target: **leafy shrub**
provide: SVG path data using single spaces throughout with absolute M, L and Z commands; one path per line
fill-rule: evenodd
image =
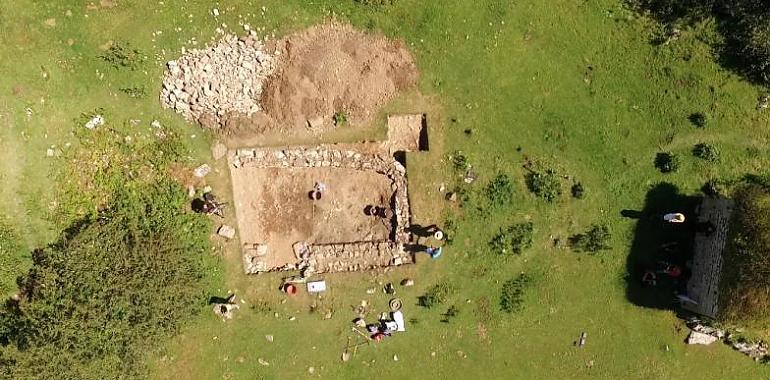
M 571 187 L 571 191 L 572 197 L 576 199 L 580 199 L 584 198 L 585 192 L 583 185 L 579 182 L 577 182 Z
M 501 310 L 507 313 L 512 313 L 520 311 L 523 307 L 523 298 L 525 290 L 530 284 L 532 280 L 530 276 L 526 275 L 524 272 L 515 278 L 507 281 L 502 286 L 500 298 L 500 304 Z
M 727 193 L 727 186 L 724 182 L 714 179 L 710 179 L 701 187 L 701 191 L 706 195 L 714 197 L 720 196 Z
M 514 188 L 511 178 L 506 174 L 501 173 L 496 176 L 490 181 L 485 190 L 486 195 L 488 199 L 493 205 L 502 206 L 509 204 L 513 200 Z
M 104 53 L 99 57 L 116 69 L 126 68 L 132 70 L 136 70 L 139 66 L 145 62 L 146 58 L 141 51 L 135 48 L 132 48 L 129 43 L 116 42 Z
M 451 319 L 459 315 L 460 309 L 454 305 L 451 305 L 443 315 L 445 317 L 440 321 L 445 323 L 449 323 Z
M 0 217 L 0 296 L 4 296 L 15 290 L 16 286 L 15 280 L 16 276 L 20 274 L 22 270 L 22 252 L 24 251 L 21 239 L 13 228 Z
M 128 96 L 134 98 L 142 98 L 146 96 L 146 90 L 144 86 L 139 86 L 141 87 L 130 87 L 120 88 L 119 90 Z
M 708 120 L 706 114 L 699 112 L 697 112 L 690 115 L 689 115 L 688 119 L 695 127 L 700 128 L 705 128 Z
M 429 308 L 442 304 L 444 304 L 455 291 L 454 287 L 450 284 L 446 282 L 442 282 L 435 285 L 429 289 L 424 295 L 419 297 L 419 304 L 424 307 Z
M 550 169 L 543 171 L 535 171 L 528 174 L 527 179 L 527 185 L 530 191 L 548 202 L 552 202 L 558 199 L 562 193 L 561 183 L 555 171 Z
M 692 152 L 695 157 L 711 162 L 716 162 L 719 160 L 720 154 L 719 150 L 715 146 L 705 143 L 700 143 L 695 145 Z
M 339 127 L 344 126 L 347 122 L 347 114 L 343 111 L 337 111 L 333 116 L 333 122 L 335 126 Z
M 453 165 L 454 169 L 458 171 L 465 171 L 471 168 L 470 162 L 466 156 L 460 151 L 456 151 L 452 156 L 451 160 Z
M 720 64 L 738 72 L 753 82 L 764 84 L 770 83 L 770 24 L 767 20 L 770 15 L 770 9 L 767 5 L 767 1 L 759 0 L 722 0 L 718 1 L 682 0 L 627 0 L 633 7 L 651 15 L 664 24 L 696 25 L 701 22 L 710 20 L 719 26 L 715 31 L 719 36 L 707 42 L 718 52 Z
M 181 321 L 198 312 L 205 303 L 202 280 L 205 271 L 203 259 L 208 252 L 208 221 L 204 216 L 182 212 L 188 200 L 181 186 L 166 179 L 155 184 L 125 187 L 114 197 L 115 201 L 95 218 L 82 220 L 67 229 L 56 243 L 34 251 L 32 269 L 19 280 L 20 301 L 6 304 L 0 309 L 0 342 L 8 343 L 0 349 L 0 356 L 11 361 L 6 369 L 12 378 L 24 378 L 26 373 L 35 373 L 38 378 L 140 378 L 144 370 L 140 359 L 147 348 L 155 345 L 158 338 L 174 332 Z M 52 353 L 51 360 L 37 360 L 42 356 Z
M 609 229 L 606 225 L 593 225 L 587 232 L 570 236 L 570 247 L 577 251 L 595 253 L 601 250 L 610 249 L 608 244 L 611 236 Z
M 491 239 L 488 244 L 491 250 L 496 253 L 501 255 L 510 252 L 516 254 L 520 254 L 525 250 L 531 247 L 533 242 L 533 223 L 529 222 L 512 225 L 504 230 L 502 230 Z
M 396 0 L 354 0 L 354 2 L 361 5 L 370 6 L 379 6 L 392 5 L 396 3 Z
M 675 172 L 679 169 L 680 164 L 678 156 L 672 153 L 668 152 L 661 152 L 656 155 L 654 164 L 657 169 L 662 173 L 666 173 Z
M 78 219 L 84 218 L 98 210 L 109 207 L 118 189 L 143 183 L 153 183 L 167 177 L 178 161 L 186 155 L 186 148 L 173 131 L 164 128 L 163 138 L 137 139 L 128 143 L 122 134 L 110 128 L 84 129 L 83 124 L 93 116 L 85 112 L 76 122 L 75 134 L 79 139 L 78 148 L 67 150 L 64 155 L 65 161 L 70 164 L 62 170 L 58 179 L 57 202 L 59 206 L 54 212 L 56 219 L 67 222 L 61 228 Z M 104 118 L 109 122 L 108 116 Z
M 444 220 L 444 224 L 442 230 L 444 234 L 444 240 L 447 245 L 451 245 L 453 242 L 457 232 L 457 223 L 455 219 L 451 216 L 447 216 Z

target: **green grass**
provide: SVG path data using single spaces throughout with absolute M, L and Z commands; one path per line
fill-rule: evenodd
M 462 374 L 493 378 L 683 378 L 768 377 L 770 370 L 723 346 L 691 347 L 681 344 L 686 334 L 673 312 L 641 308 L 626 301 L 625 268 L 634 229 L 633 221 L 619 217 L 620 209 L 641 209 L 647 189 L 666 180 L 693 194 L 710 178 L 730 178 L 763 170 L 770 161 L 768 115 L 754 110 L 759 90 L 718 67 L 703 40 L 710 35 L 709 24 L 686 30 L 677 42 L 655 48 L 648 43 L 656 26 L 623 9 L 618 1 L 436 1 L 400 0 L 389 6 L 368 7 L 347 0 L 238 2 L 219 6 L 222 16 L 214 21 L 209 1 L 164 2 L 123 1 L 114 8 L 89 11 L 79 2 L 4 1 L 0 11 L 0 54 L 9 58 L 0 61 L 0 139 L 0 183 L 6 196 L 0 200 L 10 225 L 28 250 L 51 241 L 63 222 L 54 218 L 57 173 L 63 162 L 46 156 L 46 149 L 75 144 L 73 120 L 83 113 L 102 107 L 110 126 L 126 134 L 146 134 L 153 119 L 182 131 L 197 153 L 188 163 L 206 161 L 209 135 L 160 107 L 156 95 L 164 62 L 175 57 L 187 39 L 208 40 L 221 22 L 238 31 L 238 14 L 254 26 L 264 26 L 278 34 L 316 23 L 330 16 L 404 40 L 416 55 L 421 74 L 420 90 L 435 103 L 429 116 L 433 151 L 428 157 L 410 156 L 410 189 L 419 222 L 441 222 L 439 184 L 452 188 L 458 180 L 450 162 L 438 163 L 453 151 L 463 151 L 480 178 L 468 188 L 471 203 L 450 212 L 459 225 L 453 243 L 439 260 L 386 273 L 327 276 L 330 289 L 318 303 L 335 311 L 330 321 L 308 311 L 313 299 L 303 294 L 282 304 L 276 276 L 245 277 L 241 272 L 236 243 L 222 244 L 220 269 L 212 275 L 212 296 L 235 290 L 246 302 L 233 320 L 224 323 L 206 310 L 172 341 L 160 343 L 147 357 L 156 378 L 293 378 L 321 376 L 328 378 L 452 378 Z M 383 294 L 366 295 L 366 288 L 414 277 L 416 287 L 397 290 L 404 302 L 409 331 L 379 343 L 360 347 L 352 361 L 343 364 L 339 358 L 350 334 L 351 307 L 366 299 L 383 312 L 389 298 Z M 535 158 L 560 174 L 577 178 L 587 190 L 584 200 L 562 197 L 549 204 L 526 190 L 524 163 Z M 506 258 L 488 253 L 486 244 L 501 228 L 525 220 L 534 223 L 533 245 L 520 256 Z M 552 243 L 588 229 L 592 224 L 608 224 L 612 229 L 611 249 L 591 256 L 577 254 Z M 98 58 L 106 41 L 126 41 L 149 57 L 141 70 L 117 70 Z M 509 315 L 499 309 L 501 285 L 523 271 L 536 279 L 523 293 L 521 311 Z M 484 186 L 499 173 L 509 174 L 515 187 L 511 204 L 491 209 L 485 202 Z M 426 310 L 416 302 L 432 284 L 448 281 L 457 289 L 444 306 Z M 652 164 L 660 150 L 678 154 L 682 162 L 677 173 L 660 174 Z M 691 155 L 693 145 L 703 142 L 720 146 L 720 162 L 705 163 Z M 226 169 L 221 162 L 211 180 L 217 191 L 228 194 Z M 699 111 L 709 115 L 705 129 L 694 128 L 687 117 Z M 141 86 L 147 89 L 146 97 L 133 98 L 118 89 Z M 454 305 L 461 311 L 447 323 L 440 322 L 447 307 Z M 589 337 L 581 350 L 571 345 L 584 330 Z M 249 307 L 263 301 L 272 307 L 267 313 Z M 52 29 L 42 23 L 51 17 L 57 20 Z M 141 119 L 139 126 L 130 126 L 128 119 Z M 275 342 L 267 343 L 265 334 L 274 334 Z

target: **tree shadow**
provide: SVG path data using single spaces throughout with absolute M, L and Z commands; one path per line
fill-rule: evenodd
M 663 182 L 652 187 L 646 195 L 643 209 L 639 211 L 625 210 L 621 212 L 624 216 L 637 219 L 633 242 L 627 259 L 626 290 L 627 299 L 635 305 L 658 309 L 676 309 L 676 293 L 685 293 L 687 280 L 689 276 L 688 263 L 692 258 L 693 239 L 695 232 L 695 211 L 700 199 L 698 196 L 690 196 L 680 193 L 676 186 Z M 659 269 L 661 261 L 684 268 L 682 275 L 676 279 L 663 274 L 657 274 L 657 286 L 644 285 L 642 281 L 645 272 Z M 663 215 L 672 212 L 683 213 L 686 217 L 685 223 L 676 224 L 663 221 Z
M 739 75 L 750 83 L 757 84 L 766 84 L 770 82 L 768 71 L 770 67 L 770 49 L 757 36 L 770 30 L 765 21 L 770 14 L 770 8 L 764 0 L 738 0 L 726 1 L 704 0 L 625 0 L 627 4 L 641 13 L 648 15 L 665 26 L 669 35 L 656 36 L 650 42 L 654 45 L 662 45 L 671 42 L 672 37 L 678 38 L 678 29 L 712 19 L 716 25 L 716 31 L 720 37 L 719 41 L 708 42 L 717 54 L 717 61 L 723 67 Z

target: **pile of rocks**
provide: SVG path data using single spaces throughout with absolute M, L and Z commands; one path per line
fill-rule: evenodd
M 361 242 L 328 244 L 308 245 L 298 265 L 299 269 L 304 269 L 310 273 L 330 273 L 367 270 L 390 266 L 395 266 L 412 263 L 412 256 L 403 250 L 403 245 L 390 241 L 367 241 Z
M 767 343 L 760 341 L 748 341 L 743 339 L 738 335 L 716 328 L 702 324 L 699 320 L 690 320 L 687 324 L 691 331 L 686 340 L 686 344 L 702 344 L 707 345 L 720 340 L 734 349 L 750 357 L 756 361 L 766 360 L 770 359 L 770 349 Z
M 220 126 L 227 115 L 250 115 L 261 110 L 259 102 L 265 79 L 275 71 L 277 54 L 268 53 L 262 41 L 253 36 L 239 37 L 229 35 L 222 38 L 216 45 L 203 49 L 190 50 L 177 60 L 168 62 L 161 93 L 161 101 L 164 107 L 173 109 L 191 121 L 198 121 L 205 125 L 214 123 Z

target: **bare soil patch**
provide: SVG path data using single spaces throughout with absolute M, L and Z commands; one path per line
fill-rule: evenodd
M 299 241 L 315 244 L 380 240 L 387 240 L 391 234 L 393 226 L 381 219 L 365 215 L 364 208 L 368 205 L 389 206 L 393 192 L 390 179 L 376 172 L 339 168 L 262 168 L 244 167 L 232 172 L 233 192 L 240 236 L 242 244 L 268 244 L 268 267 L 272 268 L 296 261 L 291 245 Z M 327 187 L 319 201 L 311 201 L 308 194 L 317 181 L 324 183 Z
M 419 76 L 412 56 L 401 42 L 390 40 L 380 35 L 367 34 L 348 25 L 334 22 L 320 25 L 289 36 L 278 44 L 282 52 L 276 72 L 266 81 L 261 103 L 265 113 L 275 124 L 292 128 L 305 128 L 310 119 L 323 118 L 323 128 L 331 128 L 334 114 L 341 111 L 347 115 L 347 124 L 354 126 L 367 124 L 384 104 L 399 92 L 414 86 Z

